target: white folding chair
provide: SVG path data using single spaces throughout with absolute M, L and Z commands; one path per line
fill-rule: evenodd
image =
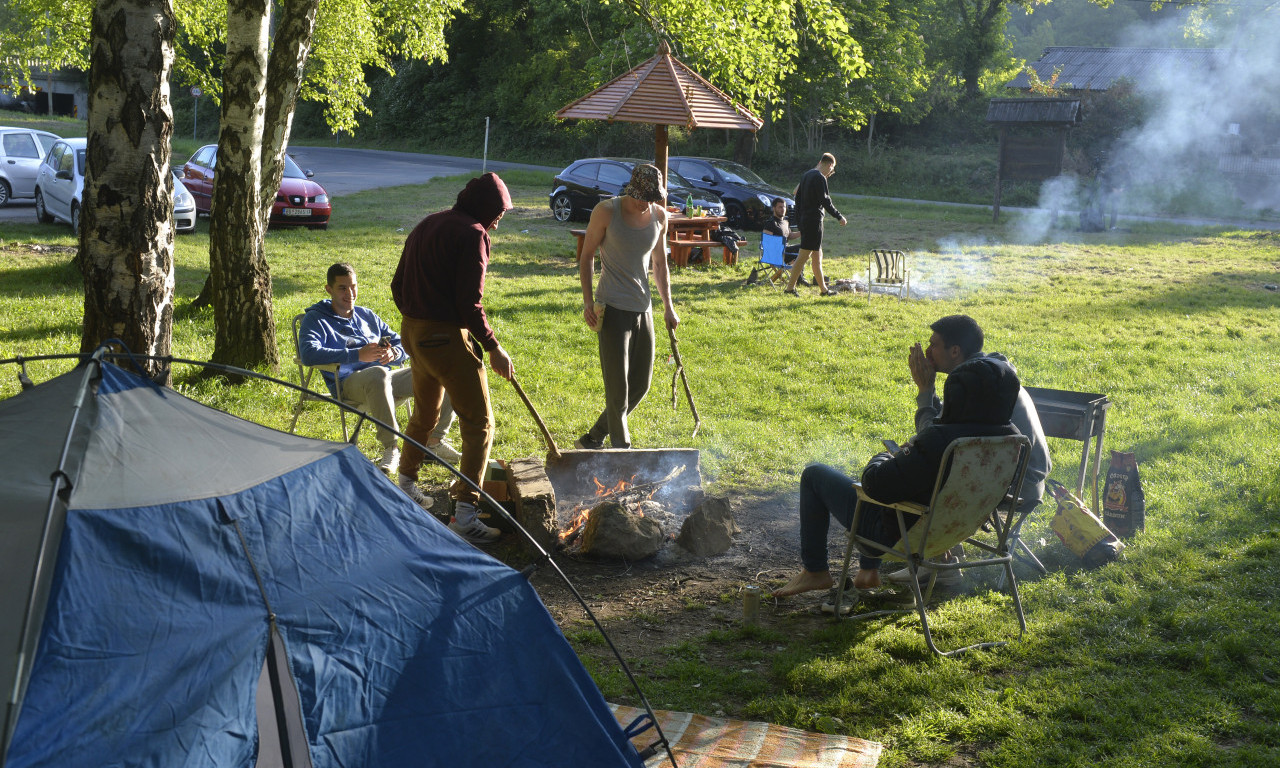
M 870 298 L 873 288 L 883 288 L 897 291 L 899 298 L 909 298 L 909 271 L 906 254 L 902 250 L 888 249 L 873 249 L 868 259 L 868 298 Z

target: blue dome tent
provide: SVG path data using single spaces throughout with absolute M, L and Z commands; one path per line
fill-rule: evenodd
M 0 403 L 0 691 L 6 692 L 0 754 L 2 768 L 137 766 L 315 766 L 641 766 L 642 760 L 525 577 L 462 541 L 406 498 L 352 445 L 296 437 L 212 409 L 95 358 Z

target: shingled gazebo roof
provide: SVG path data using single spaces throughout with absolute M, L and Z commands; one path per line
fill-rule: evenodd
M 684 126 L 688 128 L 720 128 L 756 131 L 762 126 L 763 121 L 744 108 L 735 104 L 729 96 L 672 56 L 664 40 L 656 56 L 562 108 L 555 114 L 558 119 L 584 119 Z

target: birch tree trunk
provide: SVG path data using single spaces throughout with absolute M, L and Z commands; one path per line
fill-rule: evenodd
M 84 278 L 85 294 L 81 352 L 90 352 L 108 339 L 118 339 L 134 353 L 165 356 L 171 353 L 174 286 L 173 258 L 172 179 L 169 171 L 173 122 L 169 94 L 169 76 L 173 65 L 175 24 L 172 0 L 98 0 L 92 14 L 87 155 L 80 232 L 80 266 Z M 143 363 L 149 375 L 168 382 L 168 366 L 150 361 Z
M 282 180 L 285 156 L 305 67 L 310 51 L 315 29 L 319 0 L 285 0 L 278 22 L 268 64 L 268 87 L 265 110 L 266 125 L 261 154 L 264 169 L 262 181 L 259 217 L 265 229 L 272 205 Z
M 259 212 L 262 207 L 262 165 L 261 158 L 266 104 L 269 15 L 268 0 L 229 0 L 221 119 L 210 228 L 210 263 L 215 325 L 214 362 L 249 368 L 264 365 L 273 370 L 278 367 L 279 357 L 276 342 L 269 269 L 262 251 L 265 223 Z

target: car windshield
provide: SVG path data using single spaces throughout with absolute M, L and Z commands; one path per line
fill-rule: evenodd
M 674 186 L 688 188 L 692 188 L 693 185 L 689 183 L 686 179 L 674 170 L 668 169 L 668 186 Z
M 289 178 L 307 179 L 306 175 L 292 159 L 290 156 L 286 155 L 284 161 L 284 167 L 283 178 Z
M 739 183 L 753 185 L 769 185 L 760 176 L 744 166 L 726 161 L 717 161 L 711 163 L 725 178 L 729 183 Z

